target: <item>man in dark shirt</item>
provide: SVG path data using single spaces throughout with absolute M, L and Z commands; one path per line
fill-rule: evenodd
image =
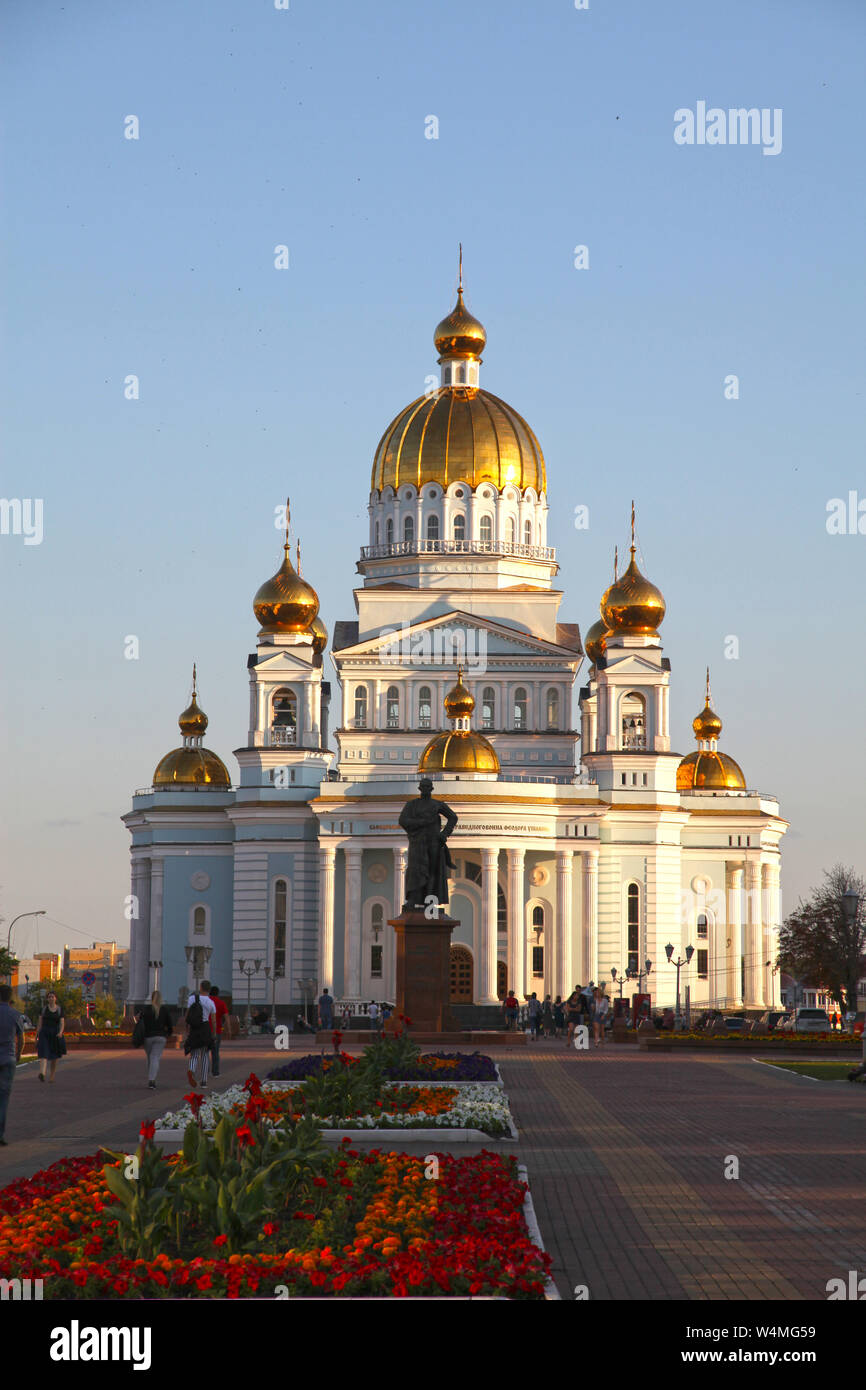
M 0 984 L 0 1146 L 6 1146 L 5 1127 L 8 1105 L 17 1064 L 21 1054 L 24 1034 L 20 1016 L 10 1005 L 12 993 L 10 986 Z
M 214 1033 L 213 1058 L 212 1076 L 216 1077 L 220 1075 L 220 1046 L 223 1033 L 224 1020 L 228 1017 L 228 1008 L 221 998 L 218 985 L 211 985 L 210 996 L 215 1006 L 216 1012 L 211 1022 Z

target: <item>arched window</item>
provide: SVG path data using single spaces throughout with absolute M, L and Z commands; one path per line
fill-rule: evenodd
M 532 928 L 544 928 L 544 908 L 541 906 L 535 906 L 532 911 Z
M 367 727 L 367 687 L 364 685 L 360 685 L 355 688 L 354 705 L 355 710 L 354 719 L 354 727 L 363 729 Z
M 454 516 L 453 529 L 453 537 L 454 541 L 465 541 L 465 517 L 462 513 Z
M 559 692 L 554 688 L 550 688 L 547 693 L 546 711 L 547 713 L 547 729 L 554 730 L 558 729 L 560 724 L 559 713 Z
M 532 546 L 532 524 L 530 520 L 526 520 L 524 524 L 524 544 L 528 546 Z
M 387 728 L 395 729 L 399 727 L 400 717 L 399 691 L 396 686 L 390 686 L 387 691 L 386 698 L 386 724 Z
M 297 742 L 297 725 L 298 721 L 297 706 L 297 697 L 293 691 L 280 691 L 274 696 L 273 705 L 272 738 L 275 744 L 284 746 L 293 745 Z
M 420 729 L 429 729 L 431 726 L 431 692 L 430 687 L 424 686 L 419 690 L 418 723 Z
M 638 884 L 632 883 L 628 885 L 627 893 L 628 969 L 636 973 L 639 969 L 640 939 L 640 889 Z
M 514 518 L 510 517 L 508 520 L 508 540 L 510 544 L 514 544 L 516 541 L 516 523 Z
M 370 976 L 374 979 L 381 979 L 383 975 L 383 945 L 381 940 L 384 923 L 383 906 L 378 903 L 374 903 L 371 908 L 370 924 L 371 928 L 370 955 Z
M 528 704 L 526 691 L 524 687 L 519 687 L 515 690 L 514 699 L 514 717 L 513 721 L 515 729 L 524 730 L 527 728 L 527 708 Z
M 287 900 L 288 894 L 287 881 L 283 879 L 277 879 L 274 886 L 273 953 L 273 968 L 274 978 L 285 978 L 286 964 L 287 917 Z
M 482 694 L 482 729 L 495 729 L 495 691 L 493 687 L 484 687 Z
M 700 913 L 697 918 L 697 935 L 698 939 L 706 940 L 708 937 L 708 919 L 706 913 Z
M 411 516 L 405 516 L 403 523 L 403 541 L 411 544 L 414 540 L 414 518 Z
M 198 906 L 194 908 L 193 917 L 193 930 L 195 935 L 204 935 L 206 927 L 206 909 L 202 906 Z
M 531 947 L 531 972 L 534 979 L 544 978 L 544 947 L 542 943 L 542 934 L 544 926 L 544 908 L 538 905 L 532 908 L 531 920 L 532 928 L 536 933 L 535 943 Z
M 393 520 L 390 516 L 386 521 L 386 528 L 385 533 L 386 543 L 389 547 L 393 542 Z
M 480 521 L 480 539 L 483 544 L 491 544 L 493 531 L 492 518 L 488 515 L 483 515 Z
M 439 541 L 439 516 L 434 514 L 427 517 L 427 542 Z
M 633 692 L 628 694 L 623 698 L 621 708 L 622 730 L 622 749 L 642 750 L 646 748 L 645 715 L 645 705 L 643 697 Z

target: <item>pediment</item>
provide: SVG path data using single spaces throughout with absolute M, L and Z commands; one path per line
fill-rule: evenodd
M 564 646 L 515 628 L 459 610 L 453 610 L 445 614 L 403 626 L 392 625 L 384 628 L 373 637 L 343 648 L 333 654 L 341 657 L 368 657 L 373 660 L 399 659 L 401 655 L 409 658 L 458 661 L 463 653 L 473 655 L 482 650 L 492 657 L 526 656 L 549 657 L 577 663 L 583 654 L 573 646 Z
M 649 676 L 660 676 L 664 674 L 657 660 L 650 660 L 636 652 L 624 653 L 620 659 L 612 659 L 608 650 L 603 671 L 608 675 L 642 678 Z

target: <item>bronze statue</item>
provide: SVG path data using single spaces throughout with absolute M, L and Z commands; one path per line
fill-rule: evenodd
M 454 868 L 447 845 L 447 839 L 457 825 L 458 817 L 449 806 L 432 798 L 433 782 L 425 778 L 419 782 L 420 797 L 407 801 L 399 817 L 399 824 L 406 833 L 409 841 L 404 911 L 425 907 L 430 896 L 444 907 L 448 901 L 448 871 Z M 446 822 L 445 826 L 440 825 L 443 817 Z

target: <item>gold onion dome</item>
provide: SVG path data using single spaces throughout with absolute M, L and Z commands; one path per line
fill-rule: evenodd
M 639 635 L 654 635 L 664 618 L 666 609 L 665 601 L 659 589 L 641 573 L 636 564 L 634 535 L 635 521 L 634 503 L 632 502 L 630 563 L 621 577 L 615 579 L 603 596 L 600 605 L 601 616 L 611 633 L 621 633 Z
M 742 770 L 733 758 L 717 749 L 716 742 L 722 728 L 722 721 L 712 707 L 708 671 L 704 709 L 693 719 L 693 729 L 697 740 L 702 746 L 682 759 L 677 768 L 676 786 L 678 791 L 703 790 L 743 790 L 747 787 Z
M 231 784 L 229 774 L 221 759 L 213 752 L 201 746 L 201 739 L 208 725 L 207 716 L 197 703 L 196 684 L 196 671 L 193 667 L 193 689 L 191 702 L 179 717 L 178 724 L 184 739 L 184 745 L 171 751 L 161 759 L 153 775 L 153 786 L 190 785 L 210 785 L 216 788 L 229 788 Z
M 462 669 L 458 669 L 458 675 L 456 684 L 446 695 L 444 699 L 445 711 L 449 718 L 469 717 L 475 709 L 475 700 L 468 688 L 464 685 Z
M 416 399 L 396 416 L 383 434 L 374 457 L 370 489 L 378 491 L 408 483 L 419 489 L 426 483 L 439 483 L 445 490 L 452 482 L 463 481 L 473 490 L 485 481 L 500 490 L 510 483 L 522 491 L 531 487 L 539 494 L 546 491 L 546 468 L 541 448 L 529 424 L 507 403 L 481 388 L 449 385 Z
M 291 562 L 289 543 L 284 544 L 284 560 L 277 572 L 259 588 L 253 601 L 254 611 L 262 629 L 269 632 L 303 633 L 308 631 L 318 616 L 319 599 L 313 587 L 299 576 Z
M 606 648 L 606 640 L 609 632 L 604 621 L 600 618 L 589 627 L 584 639 L 584 650 L 586 654 L 594 664 L 604 655 Z
M 318 655 L 322 654 L 327 646 L 328 636 L 327 629 L 321 618 L 317 616 L 309 627 L 309 631 L 313 638 L 313 646 L 314 652 Z
M 456 357 L 461 358 L 480 357 L 486 345 L 486 333 L 482 324 L 465 308 L 462 287 L 458 288 L 457 302 L 452 312 L 437 325 L 434 335 L 434 344 L 440 357 Z

